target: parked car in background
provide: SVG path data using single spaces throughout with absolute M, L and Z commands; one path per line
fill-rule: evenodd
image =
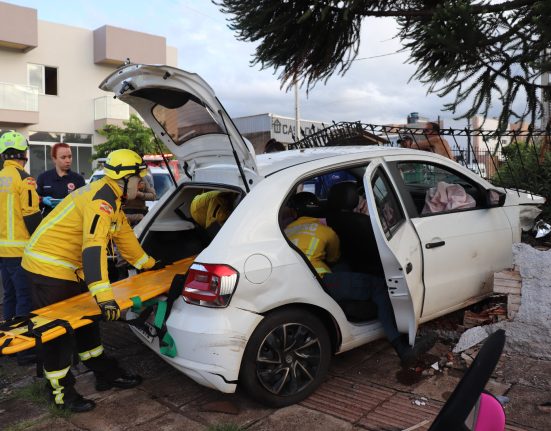
M 148 169 L 151 174 L 153 181 L 157 199 L 156 201 L 146 201 L 146 205 L 151 209 L 166 192 L 173 186 L 173 182 L 170 175 L 168 169 L 161 167 L 151 167 Z M 94 171 L 90 178 L 89 182 L 95 181 L 101 178 L 105 175 L 103 169 L 99 169 Z
M 177 353 L 174 357 L 162 356 L 158 340 L 133 329 L 143 342 L 177 369 L 203 385 L 225 392 L 234 392 L 239 384 L 255 399 L 274 407 L 297 403 L 314 391 L 326 376 L 332 355 L 341 353 L 384 336 L 381 326 L 368 303 L 335 302 L 305 255 L 284 234 L 289 199 L 306 185 L 316 183 L 319 177 L 343 170 L 349 172 L 354 189 L 367 202 L 368 227 L 357 230 L 356 243 L 350 244 L 363 258 L 368 269 L 375 259 L 383 269 L 398 328 L 413 345 L 419 324 L 479 301 L 491 292 L 491 274 L 512 265 L 512 244 L 521 239 L 520 209 L 543 204 L 543 197 L 497 188 L 452 160 L 430 153 L 407 149 L 380 147 L 330 147 L 285 151 L 255 156 L 252 146 L 242 138 L 210 86 L 198 76 L 169 66 L 125 65 L 106 78 L 100 87 L 132 106 L 182 164 L 191 178 L 168 191 L 135 229 L 143 248 L 151 255 L 167 263 L 196 255 L 165 326 L 174 340 Z M 204 232 L 190 214 L 193 198 L 214 190 L 233 196 L 233 210 L 214 238 L 206 242 Z M 348 210 L 322 200 L 320 218 L 332 211 Z M 375 240 L 367 245 L 362 239 L 367 235 Z

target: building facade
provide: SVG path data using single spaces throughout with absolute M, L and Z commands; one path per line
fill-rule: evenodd
M 166 38 L 107 25 L 91 30 L 37 20 L 37 10 L 0 2 L 0 14 L 3 23 L 0 28 L 0 130 L 16 130 L 29 136 L 30 144 L 29 170 L 34 175 L 51 168 L 50 147 L 57 142 L 65 142 L 73 146 L 73 170 L 91 175 L 93 146 L 104 141 L 96 131 L 107 124 L 122 124 L 130 115 L 129 107 L 98 88 L 99 83 L 128 59 L 134 63 L 166 64 L 177 67 L 177 49 L 166 45 Z
M 296 125 L 295 118 L 287 117 L 271 113 L 254 115 L 235 118 L 233 120 L 240 133 L 252 143 L 257 154 L 263 153 L 266 142 L 272 138 L 286 145 L 297 140 Z M 301 133 L 303 137 L 307 136 L 330 125 L 319 121 L 304 120 L 300 119 L 300 125 Z

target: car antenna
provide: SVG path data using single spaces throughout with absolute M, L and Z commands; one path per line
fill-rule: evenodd
M 234 146 L 230 135 L 227 128 L 226 122 L 224 119 L 224 115 L 225 111 L 221 111 L 223 110 L 221 108 L 218 112 L 220 115 L 225 129 L 233 152 L 234 159 L 235 159 L 241 176 L 247 193 L 249 193 L 250 189 L 247 183 L 246 177 L 240 162 L 236 151 Z
M 167 168 L 173 183 L 177 188 L 177 182 L 170 166 L 167 159 L 164 154 L 161 144 L 155 135 L 154 136 L 155 141 L 157 144 L 158 150 Z

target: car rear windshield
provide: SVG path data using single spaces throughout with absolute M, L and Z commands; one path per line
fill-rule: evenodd
M 208 134 L 225 134 L 224 128 L 216 122 L 209 108 L 198 100 L 187 93 L 183 93 L 180 96 L 183 103 L 176 107 L 166 107 L 158 104 L 153 108 L 152 112 L 156 120 L 161 124 L 172 139 L 175 144 L 179 146 L 195 137 Z

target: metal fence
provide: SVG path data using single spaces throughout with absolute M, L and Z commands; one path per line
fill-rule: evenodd
M 546 167 L 551 168 L 551 164 L 546 165 L 546 161 L 551 161 L 551 129 L 542 130 L 529 127 L 523 129 L 502 131 L 477 129 L 425 128 L 367 124 L 359 122 L 339 122 L 288 145 L 289 149 L 311 148 L 315 147 L 353 145 L 403 146 L 409 138 L 412 143 L 410 148 L 422 147 L 431 142 L 433 146 L 449 149 L 447 153 L 450 158 L 490 181 L 499 185 L 538 192 L 542 184 L 531 185 L 531 181 L 546 181 L 547 172 Z

